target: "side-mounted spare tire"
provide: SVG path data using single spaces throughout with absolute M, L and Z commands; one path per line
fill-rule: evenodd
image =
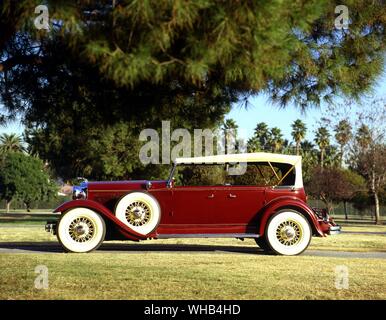
M 161 210 L 158 201 L 152 196 L 143 192 L 132 192 L 122 197 L 118 202 L 115 209 L 115 214 L 118 219 L 132 230 L 142 235 L 146 235 L 154 231 L 160 222 L 161 214 Z

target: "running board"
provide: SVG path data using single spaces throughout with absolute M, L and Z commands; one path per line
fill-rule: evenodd
M 214 234 L 209 234 L 205 233 L 207 234 L 161 234 L 157 235 L 158 240 L 159 239 L 180 238 L 259 238 L 260 236 L 259 234 L 247 233 L 228 233 L 218 234 L 212 233 Z

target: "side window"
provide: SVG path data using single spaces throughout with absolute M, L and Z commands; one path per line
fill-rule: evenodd
M 246 169 L 244 173 L 240 175 L 227 176 L 227 183 L 232 185 L 251 186 L 274 186 L 278 185 L 285 186 L 290 186 L 294 185 L 295 181 L 295 172 L 290 164 L 273 163 L 263 162 L 255 162 L 253 163 L 248 163 Z
M 177 166 L 175 174 L 176 184 L 178 186 L 209 186 L 224 185 L 226 178 L 225 164 L 217 165 L 207 164 L 205 165 L 183 165 Z

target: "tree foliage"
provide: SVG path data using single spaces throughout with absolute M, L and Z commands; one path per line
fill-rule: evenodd
M 22 137 L 15 134 L 10 134 L 4 133 L 0 135 L 0 156 L 5 154 L 9 152 L 20 152 L 25 151 L 25 148 L 23 144 Z
M 45 200 L 55 195 L 56 189 L 55 185 L 51 180 L 44 168 L 43 162 L 37 158 L 29 156 L 19 152 L 11 152 L 6 154 L 0 166 L 0 197 L 8 203 L 15 199 L 23 201 L 29 209 L 33 201 Z
M 46 1 L 50 17 L 50 31 L 38 30 L 33 26 L 34 8 L 42 1 L 4 0 L 0 8 L 0 99 L 6 110 L 2 115 L 3 120 L 20 115 L 28 128 L 27 139 L 33 150 L 50 163 L 57 173 L 65 178 L 83 175 L 93 178 L 121 178 L 131 176 L 143 168 L 125 163 L 114 173 L 108 168 L 117 164 L 122 156 L 122 150 L 110 150 L 111 160 L 105 157 L 102 139 L 116 141 L 112 136 L 104 137 L 104 130 L 133 138 L 145 127 L 160 128 L 160 120 L 172 120 L 172 126 L 188 128 L 208 128 L 218 125 L 233 103 L 250 95 L 264 92 L 283 106 L 293 101 L 302 108 L 317 105 L 324 99 L 328 101 L 338 94 L 355 98 L 368 91 L 382 71 L 385 46 L 385 8 L 383 1 L 377 0 L 370 7 L 366 1 L 346 1 L 350 14 L 349 30 L 339 30 L 334 27 L 336 1 L 301 0 L 284 3 L 278 0 L 241 2 L 235 1 L 199 0 L 150 1 L 108 0 Z M 136 141 L 132 140 L 125 145 L 131 145 L 135 151 Z M 122 131 L 122 123 L 126 123 L 128 127 Z M 105 160 L 94 159 L 100 154 Z
M 301 143 L 303 139 L 304 139 L 306 134 L 307 128 L 306 124 L 301 120 L 299 119 L 296 120 L 291 124 L 292 130 L 291 134 L 296 145 L 296 154 L 299 155 L 300 153 Z
M 329 99 L 339 93 L 356 97 L 370 88 L 382 70 L 384 46 L 385 7 L 383 1 L 373 1 L 370 7 L 366 1 L 345 1 L 350 13 L 350 24 L 348 30 L 339 30 L 333 26 L 336 18 L 335 7 L 341 3 L 337 1 L 296 1 L 284 3 L 280 1 L 225 2 L 213 0 L 174 1 L 101 1 L 78 0 L 75 7 L 72 1 L 47 1 L 51 17 L 56 23 L 51 29 L 50 37 L 59 39 L 93 64 L 97 65 L 100 72 L 120 86 L 134 88 L 144 82 L 160 84 L 176 79 L 181 83 L 203 87 L 213 86 L 219 89 L 227 86 L 245 93 L 266 91 L 275 99 L 285 105 L 292 100 L 304 107 L 310 104 L 320 104 L 320 96 Z M 1 9 L 4 34 L 0 43 L 0 50 L 9 49 L 9 43 L 18 31 L 27 30 L 34 39 L 42 40 L 42 33 L 34 30 L 31 21 L 32 9 L 39 1 L 19 1 L 5 0 Z M 11 53 L 2 64 L 3 70 L 23 60 L 8 62 L 15 56 Z M 23 48 L 30 58 L 37 50 L 29 52 Z
M 331 211 L 333 207 L 333 202 L 347 201 L 351 200 L 356 194 L 365 188 L 365 181 L 361 176 L 349 170 L 335 167 L 324 167 L 326 168 L 315 167 L 312 173 L 312 177 L 307 185 L 307 191 L 313 196 L 321 200 L 326 204 L 327 208 Z

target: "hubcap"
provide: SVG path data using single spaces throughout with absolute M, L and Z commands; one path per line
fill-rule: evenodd
M 125 215 L 127 220 L 130 225 L 137 226 L 142 226 L 149 222 L 151 218 L 151 214 L 150 207 L 145 203 L 141 201 L 136 201 L 132 203 L 127 207 Z
M 86 242 L 90 240 L 94 237 L 95 233 L 95 227 L 93 221 L 85 217 L 80 217 L 75 219 L 71 222 L 71 223 L 69 227 L 69 234 L 72 239 L 77 242 Z
M 300 242 L 302 235 L 303 234 L 301 225 L 297 222 L 293 220 L 287 220 L 281 223 L 280 223 L 276 230 L 276 234 L 278 241 L 282 244 L 287 246 L 291 246 L 296 244 Z

